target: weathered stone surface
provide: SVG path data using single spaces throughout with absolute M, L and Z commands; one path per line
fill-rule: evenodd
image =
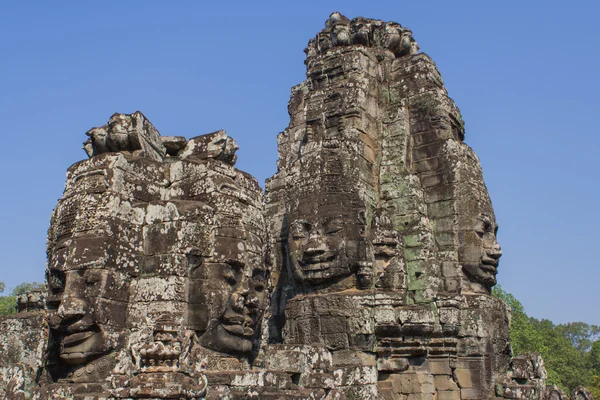
M 77 163 L 69 169 L 65 192 L 53 214 L 48 237 L 48 311 L 50 346 L 45 358 L 50 383 L 39 391 L 40 396 L 112 396 L 116 398 L 197 398 L 206 395 L 207 382 L 204 370 L 234 360 L 238 370 L 249 369 L 249 358 L 257 353 L 261 345 L 262 317 L 267 301 L 270 269 L 265 262 L 266 242 L 262 193 L 256 181 L 233 167 L 237 145 L 224 131 L 197 137 L 188 141 L 173 137 L 164 140 L 141 113 L 130 115 L 114 114 L 107 126 L 89 131 L 94 149 L 89 160 Z
M 182 136 L 162 136 L 161 139 L 162 144 L 165 145 L 166 153 L 171 156 L 176 156 L 180 151 L 184 149 L 188 142 L 186 138 Z
M 137 398 L 172 399 L 401 399 L 406 400 L 567 399 L 559 389 L 545 387 L 547 377 L 541 357 L 535 354 L 512 357 L 509 339 L 509 313 L 501 301 L 490 296 L 502 252 L 496 240 L 497 225 L 478 158 L 464 142 L 465 132 L 461 114 L 447 92 L 435 63 L 419 49 L 410 30 L 395 23 L 333 13 L 306 49 L 307 80 L 292 89 L 289 105 L 290 124 L 278 137 L 278 171 L 266 184 L 266 202 L 255 178 L 235 168 L 237 144 L 223 130 L 191 138 L 162 136 L 141 113 L 113 115 L 106 126 L 90 130 L 84 147 L 90 158 L 70 166 L 64 193 L 53 212 L 48 236 L 47 299 L 37 293 L 19 297 L 19 315 L 0 320 L 0 394 L 9 399 L 133 399 Z M 592 399 L 586 389 L 576 388 L 570 399 Z
M 140 154 L 155 160 L 161 160 L 166 153 L 166 149 L 160 138 L 160 134 L 141 112 L 138 111 L 130 115 L 117 113 L 112 116 L 107 125 L 99 128 L 94 128 L 86 133 L 90 138 L 90 143 L 86 142 L 84 148 L 90 157 L 104 153 L 111 152 L 121 152 L 123 151 Z
M 14 317 L 0 317 L 0 398 L 11 400 L 27 399 L 38 384 L 43 366 L 44 355 L 47 350 L 47 339 L 48 335 L 46 314 L 43 308 L 23 310 L 23 304 L 20 300 L 19 307 L 22 311 Z M 35 293 L 31 296 L 37 300 L 39 293 Z M 29 297 L 25 295 L 20 299 Z

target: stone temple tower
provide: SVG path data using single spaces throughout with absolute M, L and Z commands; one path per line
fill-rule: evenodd
M 434 61 L 420 50 L 410 30 L 397 23 L 333 13 L 306 48 L 306 80 L 292 89 L 289 104 L 290 124 L 278 137 L 278 172 L 266 182 L 266 195 L 252 176 L 235 168 L 237 144 L 223 130 L 195 137 L 162 136 L 142 113 L 114 114 L 105 126 L 91 129 L 84 146 L 89 158 L 69 167 L 65 190 L 52 215 L 48 236 L 47 293 L 30 293 L 19 298 L 19 315 L 0 319 L 0 397 L 11 400 L 36 399 L 387 399 L 414 400 L 567 399 L 559 389 L 546 387 L 546 373 L 540 355 L 513 356 L 509 340 L 509 312 L 501 301 L 491 296 L 502 252 L 496 238 L 497 224 L 477 156 L 466 143 L 461 113 L 448 94 Z M 571 400 L 593 399 L 584 388 L 571 392 Z

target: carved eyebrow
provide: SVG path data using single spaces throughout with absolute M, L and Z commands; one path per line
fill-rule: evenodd
M 222 261 L 227 264 L 233 268 L 240 269 L 244 268 L 246 264 L 244 261 L 237 259 L 229 258 Z
M 291 228 L 296 229 L 306 229 L 304 228 L 310 229 L 311 224 L 306 220 L 300 219 L 293 221 L 290 225 Z

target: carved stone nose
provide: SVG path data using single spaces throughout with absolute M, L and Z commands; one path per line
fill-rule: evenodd
M 248 290 L 237 290 L 236 292 L 231 295 L 231 307 L 234 311 L 238 312 L 242 312 L 244 308 L 246 301 L 246 297 L 248 293 Z
M 503 254 L 500 246 L 497 242 L 492 248 L 492 249 L 489 253 L 488 251 L 488 256 L 494 259 L 499 259 L 502 255 Z
M 58 309 L 58 315 L 63 319 L 70 319 L 78 317 L 83 317 L 87 312 L 87 303 L 83 299 L 77 298 L 65 298 L 61 303 Z
M 256 295 L 246 296 L 245 306 L 250 309 L 255 309 L 259 307 L 260 306 L 260 302 L 259 298 Z

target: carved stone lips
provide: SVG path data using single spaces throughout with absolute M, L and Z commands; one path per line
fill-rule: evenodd
M 80 332 L 64 337 L 61 343 L 60 358 L 67 363 L 74 365 L 83 363 L 90 355 L 96 341 L 96 336 L 97 332 L 87 330 L 89 331 Z
M 483 259 L 482 262 L 481 268 L 486 271 L 493 273 L 497 273 L 498 260 L 492 259 Z
M 302 265 L 313 264 L 318 264 L 327 262 L 332 261 L 335 257 L 335 253 L 329 252 L 325 252 L 318 254 L 313 254 L 304 252 L 301 262 Z
M 86 332 L 81 332 L 72 334 L 64 338 L 62 343 L 64 347 L 72 347 L 77 346 L 95 334 L 95 332 L 91 331 L 84 331 Z
M 236 335 L 241 336 L 252 336 L 254 332 L 255 331 L 251 328 L 247 326 L 243 326 L 242 324 L 222 324 L 223 328 L 229 332 Z
M 224 329 L 233 334 L 240 336 L 251 336 L 254 334 L 254 330 L 247 324 L 252 322 L 248 321 L 247 318 L 242 315 L 236 314 L 238 315 L 229 316 L 223 320 L 222 325 Z

